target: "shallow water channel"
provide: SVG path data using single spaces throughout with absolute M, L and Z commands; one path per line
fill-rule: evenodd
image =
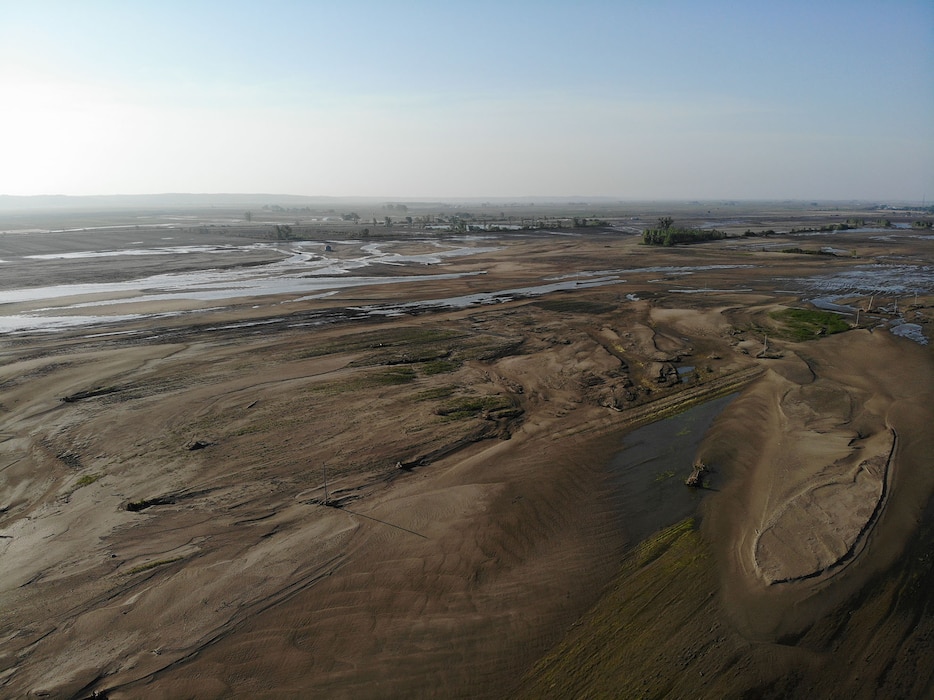
M 707 493 L 707 489 L 695 489 L 685 486 L 684 481 L 691 473 L 694 458 L 701 441 L 715 419 L 737 395 L 733 394 L 695 406 L 681 413 L 634 430 L 623 437 L 622 448 L 611 461 L 608 467 L 614 502 L 622 530 L 632 545 L 656 532 L 694 514 L 699 503 Z

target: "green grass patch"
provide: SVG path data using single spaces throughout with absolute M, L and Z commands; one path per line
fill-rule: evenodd
M 586 614 L 572 626 L 565 638 L 535 664 L 513 696 L 519 700 L 545 698 L 650 698 L 691 697 L 697 694 L 698 678 L 726 671 L 730 663 L 726 653 L 720 665 L 711 666 L 711 656 L 698 652 L 699 634 L 710 628 L 716 618 L 714 597 L 719 585 L 709 548 L 695 529 L 693 519 L 688 519 L 655 534 L 624 559 L 619 575 Z M 724 697 L 731 693 L 706 692 L 704 697 Z
M 419 392 L 412 397 L 414 401 L 426 401 L 443 399 L 451 396 L 456 391 L 457 387 L 449 384 L 448 386 L 436 387 Z
M 435 359 L 424 363 L 421 367 L 422 372 L 427 376 L 448 373 L 455 371 L 461 366 L 461 363 L 453 360 L 443 359 Z
M 651 536 L 638 545 L 633 552 L 633 557 L 637 565 L 641 567 L 657 559 L 663 554 L 678 540 L 685 534 L 694 530 L 695 524 L 693 518 L 688 518 Z
M 168 564 L 176 562 L 184 558 L 180 556 L 178 557 L 150 562 L 142 565 L 137 566 L 127 571 L 122 573 L 122 575 L 127 576 L 143 572 Z
M 788 308 L 770 313 L 770 317 L 781 324 L 780 332 L 784 337 L 799 341 L 812 340 L 823 336 L 850 330 L 850 325 L 841 315 L 830 312 L 817 310 Z
M 399 366 L 371 375 L 362 381 L 366 382 L 367 380 L 374 385 L 381 386 L 402 385 L 416 380 L 416 372 L 412 367 L 406 366 Z
M 77 481 L 75 485 L 75 489 L 90 485 L 102 478 L 103 474 L 88 474 L 80 477 Z

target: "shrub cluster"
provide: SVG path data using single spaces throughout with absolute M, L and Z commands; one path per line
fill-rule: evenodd
M 859 227 L 858 226 L 845 223 L 838 223 L 836 224 L 829 224 L 816 227 L 792 228 L 789 233 L 804 233 L 823 232 L 844 231 Z
M 716 229 L 661 228 L 644 230 L 643 235 L 643 244 L 650 245 L 667 246 L 696 243 L 726 238 L 726 233 Z

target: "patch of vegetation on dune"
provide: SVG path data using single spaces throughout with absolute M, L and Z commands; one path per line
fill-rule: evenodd
M 411 398 L 415 401 L 425 401 L 436 400 L 450 397 L 457 390 L 457 386 L 449 385 L 447 386 L 435 387 L 419 392 Z
M 345 336 L 332 342 L 317 344 L 303 351 L 300 357 L 307 358 L 349 352 L 398 348 L 412 348 L 446 342 L 467 336 L 466 332 L 435 327 L 406 326 L 382 329 Z
M 305 359 L 332 354 L 371 351 L 351 362 L 349 366 L 358 367 L 409 365 L 421 365 L 421 372 L 427 376 L 454 371 L 466 360 L 490 361 L 511 354 L 525 341 L 523 337 L 504 337 L 447 328 L 409 327 L 394 329 L 383 329 L 379 331 L 359 334 L 314 346 L 302 351 L 300 358 Z
M 148 571 L 161 566 L 179 561 L 184 558 L 180 556 L 172 558 L 154 561 L 134 567 L 125 572 L 121 575 L 128 576 Z
M 402 385 L 413 382 L 417 377 L 417 372 L 413 367 L 406 365 L 391 366 L 381 371 L 365 373 L 346 379 L 321 383 L 310 387 L 307 390 L 310 396 L 334 396 L 342 394 L 376 387 Z
M 97 473 L 95 474 L 90 474 L 84 475 L 78 479 L 75 485 L 75 489 L 90 485 L 102 478 L 102 474 Z
M 657 559 L 669 549 L 683 536 L 694 531 L 695 523 L 693 518 L 688 518 L 684 520 L 658 532 L 635 547 L 632 553 L 632 557 L 638 566 L 644 566 Z
M 812 340 L 824 336 L 849 330 L 851 325 L 840 315 L 832 312 L 808 309 L 789 308 L 769 313 L 771 318 L 780 324 L 779 335 L 788 339 L 798 341 Z
M 490 413 L 513 410 L 518 410 L 514 402 L 510 397 L 500 394 L 484 396 L 466 396 L 458 397 L 447 402 L 437 409 L 437 414 L 451 420 L 461 419 L 474 417 L 482 413 Z
M 100 473 L 96 473 L 92 474 L 86 474 L 77 479 L 77 481 L 67 490 L 62 494 L 61 498 L 67 502 L 76 491 L 86 486 L 88 486 L 100 480 L 105 475 Z
M 711 552 L 697 530 L 693 519 L 689 518 L 659 532 L 639 544 L 625 557 L 618 577 L 600 600 L 572 628 L 567 637 L 533 667 L 514 696 L 521 698 L 562 697 L 634 697 L 644 698 L 687 697 L 698 679 L 697 660 L 692 630 L 704 616 L 704 606 L 715 587 Z M 682 674 L 671 673 L 672 659 L 681 660 Z
M 518 349 L 525 343 L 525 337 L 510 337 L 502 338 L 486 337 L 486 338 L 467 349 L 463 350 L 460 354 L 464 359 L 473 359 L 483 361 L 491 361 L 515 354 Z
M 416 379 L 416 373 L 413 368 L 406 366 L 394 367 L 385 371 L 373 374 L 362 380 L 363 383 L 367 383 L 378 386 L 388 386 L 406 384 Z
M 381 350 L 351 362 L 349 366 L 356 367 L 398 365 L 407 365 L 436 362 L 450 357 L 452 350 L 447 344 L 422 346 L 407 346 L 388 348 Z
M 442 359 L 436 359 L 424 363 L 421 367 L 421 371 L 427 376 L 452 372 L 457 370 L 462 364 L 456 360 Z

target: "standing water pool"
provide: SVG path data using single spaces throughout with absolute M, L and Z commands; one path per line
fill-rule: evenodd
M 676 415 L 636 429 L 624 436 L 622 449 L 609 463 L 610 478 L 621 526 L 629 542 L 635 544 L 657 531 L 692 515 L 705 494 L 705 489 L 693 489 L 683 483 L 690 474 L 695 454 L 705 434 L 715 419 L 737 395 L 732 394 L 696 406 Z

